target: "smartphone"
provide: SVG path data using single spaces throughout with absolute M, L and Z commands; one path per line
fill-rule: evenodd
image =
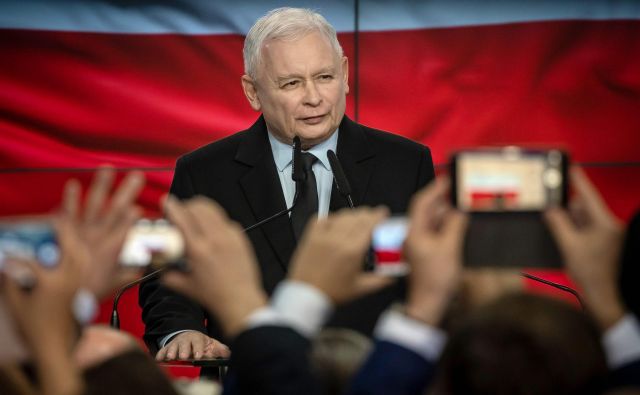
M 144 268 L 150 266 L 156 269 L 168 265 L 177 264 L 181 262 L 184 255 L 184 240 L 180 232 L 166 220 L 162 219 L 153 220 L 149 219 L 141 219 L 128 231 L 119 259 L 122 266 L 136 268 Z
M 373 231 L 372 238 L 372 247 L 374 259 L 374 264 L 373 271 L 378 274 L 390 276 L 402 276 L 407 274 L 409 270 L 408 266 L 402 255 L 403 243 L 407 234 L 407 218 L 402 216 L 395 216 L 387 219 L 376 226 Z
M 44 220 L 22 219 L 7 219 L 0 221 L 0 270 L 4 268 L 4 265 L 7 259 L 15 259 L 37 261 L 43 266 L 49 268 L 57 266 L 60 256 L 60 251 L 57 240 L 55 231 L 50 223 Z
M 569 159 L 566 153 L 558 149 L 531 149 L 509 146 L 511 147 L 473 149 L 459 151 L 453 154 L 450 161 L 451 187 L 451 196 L 453 205 L 461 210 L 469 212 L 539 212 L 551 206 L 567 206 L 568 184 L 567 179 Z

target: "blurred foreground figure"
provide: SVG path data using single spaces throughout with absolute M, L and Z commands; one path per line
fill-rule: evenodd
M 513 295 L 500 298 L 467 317 L 462 317 L 450 338 L 438 327 L 460 281 L 461 240 L 464 227 L 459 226 L 459 218 L 446 206 L 443 187 L 430 187 L 416 196 L 412 205 L 410 234 L 405 245 L 405 252 L 412 267 L 409 297 L 405 304 L 385 313 L 378 324 L 374 351 L 356 376 L 350 394 L 420 394 L 428 390 L 438 394 L 495 394 L 562 393 L 577 394 L 640 389 L 640 325 L 638 317 L 626 310 L 618 289 L 618 263 L 624 232 L 621 224 L 611 213 L 594 187 L 580 170 L 572 169 L 572 182 L 577 194 L 569 210 L 553 209 L 544 214 L 561 249 L 568 272 L 581 289 L 588 316 L 560 304 L 537 296 Z M 438 365 L 443 348 L 444 356 Z

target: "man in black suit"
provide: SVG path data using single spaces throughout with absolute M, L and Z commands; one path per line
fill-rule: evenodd
M 244 92 L 252 108 L 263 113 L 249 129 L 203 147 L 179 158 L 170 192 L 181 199 L 202 195 L 217 201 L 232 219 L 247 227 L 292 205 L 295 187 L 291 177 L 291 142 L 296 135 L 301 139 L 302 149 L 314 156 L 309 172 L 316 181 L 317 191 L 306 195 L 318 195 L 315 209 L 321 217 L 332 211 L 347 206 L 347 200 L 337 191 L 326 154 L 328 150 L 336 151 L 351 186 L 354 205 L 386 205 L 393 214 L 405 212 L 411 195 L 435 177 L 429 148 L 404 138 L 357 124 L 344 115 L 348 90 L 348 64 L 333 28 L 322 16 L 309 10 L 282 7 L 272 11 L 257 21 L 247 35 L 244 48 L 245 74 L 241 77 Z M 228 356 L 229 350 L 217 340 L 221 335 L 214 320 L 209 318 L 200 306 L 153 281 L 140 286 L 140 302 L 146 327 L 145 340 L 151 349 L 161 348 L 157 359 L 179 359 Z M 264 288 L 269 294 L 286 274 L 289 261 L 299 235 L 288 216 L 282 216 L 248 233 L 258 259 Z M 403 284 L 396 284 L 339 310 L 332 323 L 370 332 L 380 311 L 403 293 Z

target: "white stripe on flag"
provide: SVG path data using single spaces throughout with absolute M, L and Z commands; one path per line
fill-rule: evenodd
M 189 34 L 245 34 L 256 19 L 272 8 L 283 6 L 287 2 L 272 0 L 245 0 L 232 2 L 214 0 L 146 1 L 112 2 L 101 0 L 28 0 L 5 0 L 0 3 L 0 28 L 115 33 L 154 34 L 172 33 Z M 359 2 L 360 16 L 360 30 L 365 31 L 378 31 L 452 27 L 561 20 L 605 20 L 640 19 L 640 2 L 633 0 L 562 0 L 502 0 L 468 1 L 434 0 L 430 1 L 402 0 L 391 2 L 377 0 L 363 0 Z M 354 3 L 341 0 L 302 0 L 295 2 L 296 6 L 312 8 L 320 12 L 341 32 L 354 31 Z

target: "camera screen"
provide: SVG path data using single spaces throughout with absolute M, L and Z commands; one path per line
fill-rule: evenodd
M 176 262 L 181 258 L 184 251 L 184 242 L 179 231 L 164 220 L 156 220 L 142 219 L 131 228 L 124 243 L 120 256 L 120 262 L 123 266 L 136 267 L 144 267 L 148 265 L 158 266 Z
M 563 173 L 564 157 L 561 151 L 556 150 L 528 152 L 517 150 L 475 151 L 466 151 L 458 154 L 456 160 L 456 201 L 459 208 L 466 211 L 538 211 L 550 206 L 559 205 L 563 202 Z
M 0 225 L 0 270 L 4 264 L 5 260 L 9 259 L 34 260 L 46 267 L 53 267 L 57 265 L 60 253 L 55 233 L 52 227 L 48 223 L 30 222 L 2 222 Z
M 374 230 L 372 236 L 372 246 L 375 258 L 375 267 L 374 271 L 378 274 L 392 276 L 400 276 L 405 275 L 408 271 L 408 266 L 404 261 L 402 255 L 402 246 L 407 233 L 407 219 L 404 217 L 391 217 L 377 226 Z

